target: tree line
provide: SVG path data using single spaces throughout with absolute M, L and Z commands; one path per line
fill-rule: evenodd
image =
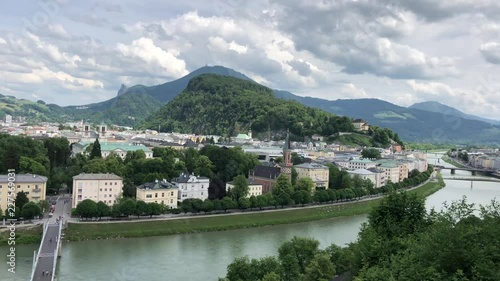
M 399 193 L 393 192 L 370 212 L 367 223 L 363 225 L 356 241 L 343 248 L 333 244 L 323 249 L 319 249 L 319 242 L 313 239 L 296 237 L 283 243 L 278 250 L 278 255 L 259 259 L 237 258 L 228 266 L 226 276 L 218 281 L 303 281 L 330 280 L 340 275 L 345 280 L 406 280 L 410 281 L 433 280 L 500 280 L 500 263 L 498 238 L 500 234 L 500 204 L 494 200 L 490 205 L 478 207 L 467 202 L 465 198 L 450 205 L 440 212 L 434 210 L 426 211 L 424 199 L 406 192 Z

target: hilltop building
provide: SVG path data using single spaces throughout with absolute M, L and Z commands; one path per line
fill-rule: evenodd
M 365 120 L 361 119 L 355 119 L 352 123 L 354 126 L 356 130 L 362 131 L 364 132 L 369 131 L 369 125 Z
M 108 156 L 112 153 L 114 153 L 123 159 L 125 159 L 127 152 L 132 151 L 143 150 L 147 158 L 153 158 L 153 154 L 152 150 L 145 146 L 141 144 L 134 143 L 112 142 L 100 142 L 101 150 L 101 154 L 102 158 L 106 158 Z M 83 154 L 89 145 L 94 142 L 79 142 L 72 145 L 72 154 L 73 156 L 79 153 Z

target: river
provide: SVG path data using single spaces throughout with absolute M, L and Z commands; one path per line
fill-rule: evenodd
M 296 236 L 307 236 L 319 240 L 322 248 L 331 244 L 344 245 L 355 240 L 361 224 L 366 221 L 366 215 L 317 221 L 295 224 L 206 233 L 174 235 L 161 237 L 121 239 L 64 243 L 58 271 L 58 281 L 97 280 L 121 281 L 126 280 L 182 280 L 199 281 L 214 280 L 225 275 L 227 265 L 236 257 L 248 256 L 254 258 L 277 254 L 277 250 L 282 242 Z M 450 172 L 445 170 L 443 174 L 447 186 L 432 195 L 426 201 L 427 209 L 434 208 L 440 209 L 444 201 L 459 200 L 465 195 L 470 203 L 487 204 L 494 198 L 500 198 L 500 183 L 475 181 L 472 189 L 470 181 L 446 180 L 450 176 Z M 33 251 L 39 246 L 35 245 L 25 245 L 16 247 L 17 263 L 17 274 L 7 273 L 6 256 L 7 247 L 1 247 L 0 280 L 29 280 Z M 429 154 L 429 164 L 436 164 L 440 155 Z M 470 172 L 457 171 L 455 176 L 462 175 L 472 177 Z M 438 164 L 448 166 L 442 159 Z

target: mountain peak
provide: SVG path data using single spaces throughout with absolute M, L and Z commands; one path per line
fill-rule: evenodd
M 122 84 L 118 92 L 117 96 L 120 96 L 125 93 L 128 89 L 128 87 L 126 85 Z

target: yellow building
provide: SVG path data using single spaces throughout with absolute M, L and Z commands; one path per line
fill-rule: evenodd
M 248 185 L 249 189 L 248 194 L 246 197 L 263 195 L 262 194 L 263 188 L 262 184 L 259 183 L 250 179 L 248 179 Z M 233 182 L 230 182 L 226 183 L 226 191 L 227 193 L 230 189 L 234 188 L 234 186 Z
M 46 189 L 47 177 L 42 176 L 33 174 L 14 174 L 13 178 L 8 175 L 0 175 L 0 207 L 5 215 L 8 206 L 9 198 L 10 197 L 13 201 L 16 197 L 18 192 L 25 192 L 29 201 L 37 203 L 41 200 L 46 200 Z M 9 196 L 9 185 L 11 186 L 15 186 L 15 190 L 13 195 Z
M 316 187 L 320 187 L 323 188 L 328 189 L 329 183 L 329 167 L 316 163 L 304 163 L 299 165 L 293 166 L 298 174 L 297 179 L 306 178 L 310 178 L 314 182 Z
M 147 203 L 156 203 L 163 204 L 171 208 L 177 208 L 178 192 L 178 187 L 175 185 L 165 180 L 161 181 L 156 180 L 155 182 L 151 182 L 143 184 L 137 187 L 136 199 L 143 201 Z

